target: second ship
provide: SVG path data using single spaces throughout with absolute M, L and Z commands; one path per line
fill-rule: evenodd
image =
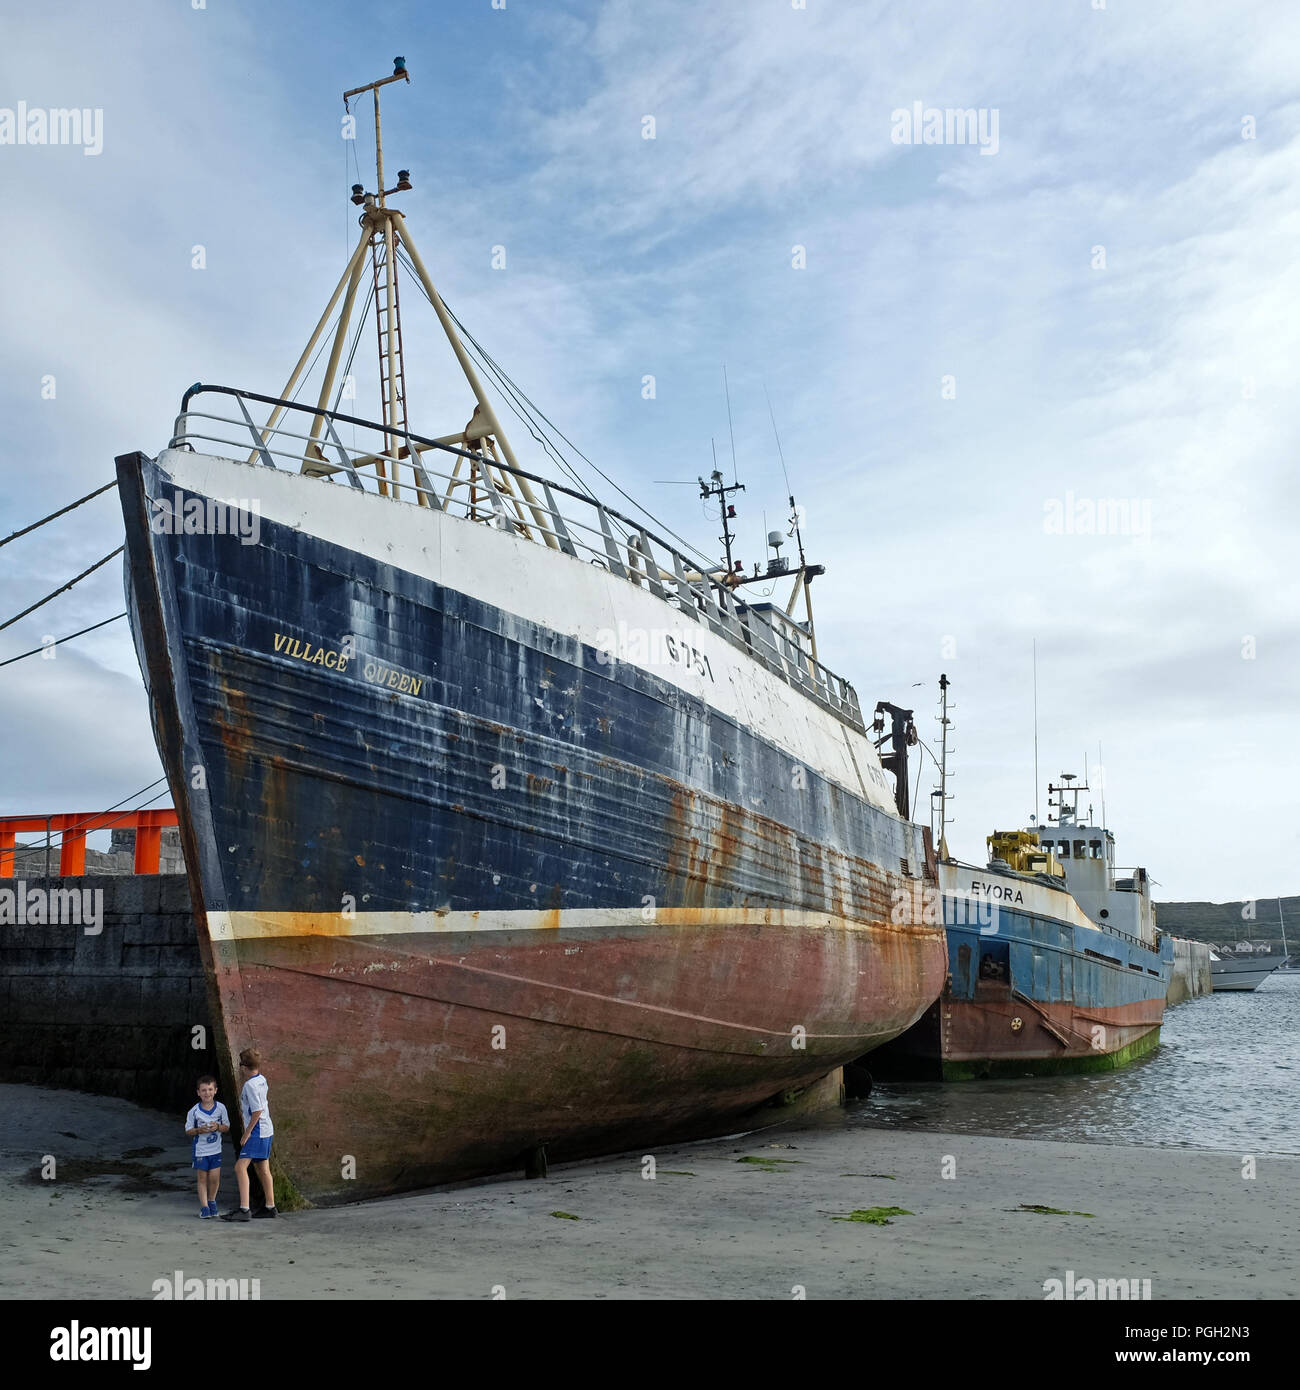
M 1157 1047 L 1174 959 L 1173 940 L 1157 931 L 1147 870 L 1117 868 L 1113 833 L 1079 811 L 1079 795 L 1088 788 L 1066 773 L 1049 791 L 1057 811 L 1055 824 L 989 835 L 989 860 L 982 866 L 949 857 L 940 833 L 941 910 L 948 943 L 948 970 L 942 993 L 917 1024 L 862 1063 L 876 1078 L 950 1081 L 1115 1069 Z

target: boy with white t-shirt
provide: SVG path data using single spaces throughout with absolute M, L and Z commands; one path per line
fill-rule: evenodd
M 248 1170 L 250 1163 L 256 1163 L 266 1207 L 256 1213 L 256 1218 L 273 1218 L 277 1216 L 269 1159 L 274 1131 L 269 1110 L 267 1081 L 260 1072 L 261 1056 L 259 1051 L 249 1048 L 240 1053 L 240 1071 L 244 1081 L 240 1098 L 243 1132 L 236 1168 L 236 1175 L 239 1191 L 239 1207 L 221 1216 L 222 1220 L 244 1222 L 254 1218 L 249 1209 L 249 1183 Z
M 215 1100 L 217 1085 L 215 1078 L 209 1075 L 199 1078 L 197 1085 L 199 1103 L 192 1107 L 186 1118 L 186 1135 L 192 1139 L 192 1166 L 197 1172 L 197 1188 L 200 1206 L 200 1219 L 211 1219 L 217 1216 L 217 1195 L 222 1157 L 222 1135 L 229 1130 L 228 1114 L 223 1104 Z

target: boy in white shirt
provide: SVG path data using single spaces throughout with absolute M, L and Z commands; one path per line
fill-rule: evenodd
M 215 1078 L 208 1075 L 199 1078 L 197 1085 L 199 1101 L 187 1114 L 185 1133 L 192 1141 L 192 1166 L 197 1172 L 197 1187 L 201 1219 L 211 1219 L 217 1216 L 217 1195 L 222 1157 L 222 1135 L 230 1129 L 225 1106 L 215 1100 L 217 1085 Z
M 240 1055 L 240 1069 L 244 1082 L 241 1092 L 240 1103 L 243 1122 L 243 1134 L 236 1166 L 236 1175 L 239 1191 L 239 1207 L 221 1216 L 222 1220 L 244 1222 L 254 1218 L 249 1209 L 249 1164 L 256 1163 L 266 1207 L 256 1213 L 257 1218 L 273 1218 L 277 1215 L 269 1160 L 274 1132 L 269 1110 L 267 1081 L 260 1072 L 261 1054 L 255 1049 L 244 1049 Z

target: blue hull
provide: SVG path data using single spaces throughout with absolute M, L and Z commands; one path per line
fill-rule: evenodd
M 160 569 L 173 577 L 175 643 L 167 655 L 190 696 L 182 715 L 185 768 L 203 767 L 210 816 L 203 888 L 208 909 L 337 911 L 343 894 L 363 891 L 369 911 L 500 910 L 640 906 L 647 895 L 663 907 L 748 905 L 822 911 L 865 922 L 889 920 L 898 864 L 926 865 L 922 830 L 849 794 L 808 767 L 793 786 L 791 756 L 664 680 L 442 586 L 263 519 L 260 545 L 244 546 L 226 535 L 151 536 Z M 789 834 L 786 852 L 727 832 L 734 815 L 760 817 Z
M 1157 1045 L 1174 957 L 1173 939 L 1162 936 L 1156 949 L 1121 935 L 1000 906 L 995 929 L 960 920 L 970 902 L 944 896 L 949 970 L 942 996 L 915 1025 L 867 1060 L 873 1074 L 883 1078 L 957 1079 L 1108 1069 L 1127 1063 Z
M 767 1099 L 796 1091 L 909 1026 L 938 993 L 943 975 L 942 932 L 895 915 L 901 888 L 937 879 L 924 832 L 830 779 L 674 682 L 456 588 L 263 516 L 256 545 L 229 535 L 155 533 L 148 525 L 150 499 L 178 491 L 160 465 L 135 455 L 120 461 L 133 626 L 178 814 L 224 1055 L 254 1042 L 275 1059 L 277 1146 L 286 1176 L 311 1200 L 337 1200 L 500 1171 L 542 1145 L 559 1159 L 737 1128 Z M 311 1135 L 323 1125 L 357 1161 L 357 1178 L 341 1182 L 336 1156 Z M 459 521 L 430 518 L 470 545 L 514 545 Z M 832 718 L 792 691 L 792 719 Z M 306 478 L 293 485 L 311 502 L 331 485 Z M 590 572 L 556 555 L 570 582 L 589 583 Z

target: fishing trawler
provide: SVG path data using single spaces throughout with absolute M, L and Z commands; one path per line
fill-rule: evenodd
M 553 434 L 442 301 L 393 196 L 412 187 L 408 170 L 385 189 L 379 90 L 410 78 L 400 58 L 392 75 L 344 95 L 375 100 L 376 190 L 352 187 L 362 233 L 315 331 L 278 396 L 198 383 L 186 391 L 167 447 L 118 457 L 131 623 L 165 769 L 177 807 L 219 1054 L 230 1078 L 240 1048 L 260 1048 L 272 1090 L 278 1181 L 311 1202 L 342 1201 L 753 1126 L 771 1098 L 793 1094 L 912 1025 L 939 992 L 946 961 L 942 927 L 891 911 L 900 889 L 939 881 L 929 832 L 900 814 L 851 685 L 819 660 L 809 589 L 823 567 L 775 555 L 752 577 L 731 556 L 712 562 L 589 494 L 521 467 L 480 376 L 480 366 L 560 456 Z M 408 420 L 399 272 L 431 305 L 467 387 L 464 423 L 437 436 L 414 433 Z M 380 419 L 339 413 L 344 389 L 370 302 L 377 318 Z M 329 349 L 315 405 L 296 402 L 310 358 Z M 745 597 L 781 582 L 793 590 L 785 607 Z M 727 500 L 717 471 L 700 492 Z
M 1057 809 L 1054 824 L 991 834 L 986 865 L 969 865 L 949 856 L 941 827 L 939 871 L 943 920 L 948 941 L 948 971 L 942 994 L 913 1028 L 864 1061 L 876 1078 L 953 1080 L 1109 1069 L 1129 1063 L 1158 1045 L 1174 952 L 1172 939 L 1157 933 L 1147 870 L 1116 868 L 1114 835 L 1079 809 L 1079 796 L 1090 789 L 1073 774 L 1049 787 L 1049 804 Z

